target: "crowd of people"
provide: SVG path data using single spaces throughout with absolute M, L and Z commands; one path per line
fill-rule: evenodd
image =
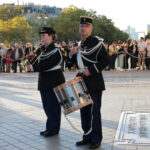
M 39 44 L 38 46 L 34 46 L 32 43 L 28 42 L 25 46 L 17 43 L 8 47 L 7 47 L 2 43 L 0 43 L 0 72 L 4 72 L 9 73 L 11 72 L 16 73 L 17 71 L 20 72 L 36 72 L 38 71 L 38 67 L 37 65 L 38 57 L 34 62 L 30 61 L 35 58 L 36 50 L 36 49 L 40 48 L 41 45 Z M 73 47 L 78 44 L 77 43 L 77 42 L 70 41 L 67 45 L 67 42 L 65 41 L 59 42 L 57 41 L 58 46 L 59 46 L 64 58 L 62 64 L 62 70 L 65 71 L 66 69 L 71 70 L 74 68 L 75 70 L 75 66 L 73 66 L 73 64 L 67 60 L 67 58 L 68 54 L 72 47 Z M 36 47 L 38 48 L 35 48 Z
M 30 59 L 29 54 L 31 54 L 33 52 L 34 48 L 31 43 L 27 43 L 26 46 L 22 45 L 20 45 L 17 43 L 15 43 L 15 44 L 8 47 L 6 47 L 2 42 L 0 45 L 0 72 L 5 72 L 9 73 L 11 72 L 16 73 L 19 69 L 19 72 L 23 72 L 24 70 L 23 66 L 21 65 L 25 58 Z M 27 66 L 27 68 L 25 68 L 25 71 L 31 72 L 33 70 Z M 35 70 L 36 72 L 36 67 Z M 34 66 L 33 67 L 34 69 Z
M 135 40 L 131 40 L 131 39 L 123 43 L 120 39 L 118 42 L 114 42 L 110 45 L 106 44 L 107 49 L 110 57 L 109 66 L 106 68 L 109 70 L 121 70 L 119 71 L 128 70 L 150 70 L 150 40 L 146 40 L 142 37 L 141 37 L 139 42 L 138 42 Z
M 126 42 L 122 42 L 121 40 L 115 41 L 113 43 L 109 44 L 105 42 L 104 43 L 109 55 L 109 65 L 104 69 L 107 70 L 117 70 L 121 71 L 128 70 L 150 70 L 150 39 L 146 40 L 142 37 L 141 37 L 139 42 L 130 39 Z M 35 48 L 33 44 L 29 42 L 24 46 L 25 45 L 20 45 L 17 43 L 8 47 L 7 47 L 2 43 L 0 43 L 0 72 L 5 72 L 9 73 L 11 72 L 16 73 L 17 71 L 20 72 L 37 72 L 38 70 L 37 62 L 36 60 L 33 64 L 29 62 L 35 57 L 35 51 L 34 53 Z M 66 42 L 65 40 L 61 42 L 57 41 L 57 43 L 60 48 L 63 55 L 62 67 L 62 71 L 69 70 L 69 71 L 78 69 L 76 63 L 74 64 L 68 59 L 68 55 L 71 49 L 78 45 L 79 41 L 72 41 Z M 23 66 L 24 62 L 25 60 L 25 66 Z

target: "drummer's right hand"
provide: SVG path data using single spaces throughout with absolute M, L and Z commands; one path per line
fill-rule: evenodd
M 80 77 L 84 75 L 83 74 L 82 72 L 78 72 L 76 75 L 76 77 Z
M 75 47 L 72 47 L 69 53 L 71 54 L 69 55 L 73 55 L 77 53 L 78 51 L 79 50 Z
M 34 52 L 30 52 L 29 56 L 34 56 L 35 55 Z

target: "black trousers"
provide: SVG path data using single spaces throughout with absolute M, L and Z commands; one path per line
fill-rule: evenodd
M 150 58 L 147 58 L 145 61 L 146 64 L 146 68 L 150 70 Z
M 93 105 L 89 105 L 85 107 L 84 107 L 80 110 L 81 116 L 81 121 L 83 132 L 84 130 L 83 140 L 94 143 L 101 142 L 102 140 L 102 131 L 101 114 L 100 110 L 101 108 L 101 102 L 102 92 L 98 93 L 90 93 L 91 97 L 94 102 L 94 104 Z M 90 133 L 87 133 L 88 132 Z
M 31 66 L 33 66 L 33 70 L 34 72 L 38 72 L 39 71 L 38 66 L 38 61 L 37 61 Z
M 128 60 L 130 56 L 129 55 L 125 55 L 124 58 L 124 67 L 122 68 L 127 69 L 128 69 L 129 65 L 128 67 Z
M 115 69 L 115 63 L 117 56 L 116 54 L 111 54 L 113 55 L 109 57 L 109 65 L 110 69 Z
M 16 74 L 17 71 L 17 65 L 22 62 L 19 60 L 17 60 L 13 62 L 13 69 Z M 19 65 L 20 71 L 21 73 L 22 71 L 22 70 L 20 66 Z
M 131 55 L 133 55 L 131 56 L 131 67 L 133 69 L 137 67 L 137 63 L 138 63 L 138 55 L 136 53 L 131 53 Z M 136 56 L 134 57 L 134 56 Z M 133 57 L 132 56 L 133 56 Z M 136 58 L 137 57 L 137 58 Z
M 46 126 L 46 130 L 51 131 L 58 131 L 60 130 L 61 116 L 61 110 L 60 105 L 56 96 L 53 90 L 51 89 L 47 90 L 40 90 L 41 98 L 42 98 L 42 102 L 45 113 L 47 117 Z

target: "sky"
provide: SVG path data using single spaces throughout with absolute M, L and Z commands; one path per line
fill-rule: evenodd
M 30 2 L 34 2 L 36 4 L 54 6 L 64 8 L 68 7 L 69 5 L 73 5 L 79 8 L 83 8 L 87 10 L 91 10 L 89 9 L 95 10 L 98 14 L 102 15 L 106 15 L 105 16 L 113 21 L 115 26 L 123 30 L 127 29 L 127 26 L 130 25 L 130 26 L 135 28 L 137 33 L 143 31 L 147 33 L 147 24 L 150 24 L 150 0 L 104 0 L 7 0 L 7 3 L 11 3 L 20 4 L 26 4 Z M 6 3 L 6 0 L 0 0 L 0 4 Z

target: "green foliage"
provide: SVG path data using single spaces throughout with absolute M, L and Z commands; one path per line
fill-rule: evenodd
M 32 34 L 32 28 L 28 23 L 24 17 L 15 17 L 12 19 L 10 19 L 6 21 L 0 20 L 0 36 L 1 34 L 0 39 L 1 41 L 5 41 L 6 43 L 10 43 L 14 41 L 15 42 L 23 42 L 23 43 L 27 41 L 28 40 L 28 36 L 29 36 L 31 32 Z
M 123 40 L 123 41 L 127 40 L 128 36 L 128 35 L 114 26 L 114 24 L 111 19 L 109 19 L 105 16 L 99 15 L 98 16 L 96 11 L 92 10 L 86 11 L 88 10 L 78 8 L 74 6 L 71 6 L 67 8 L 63 10 L 62 9 L 62 13 L 59 17 L 53 18 L 48 19 L 47 25 L 52 27 L 57 31 L 58 39 L 61 40 L 68 40 L 66 39 L 74 40 L 78 40 L 80 39 L 79 28 L 79 24 L 80 16 L 84 16 L 85 15 L 93 17 L 93 28 L 94 26 L 93 34 L 101 37 L 105 39 L 105 41 L 109 42 L 110 44 L 112 41 Z
M 1 7 L 0 8 L 0 20 L 1 20 L 5 21 L 13 18 L 17 16 L 21 16 L 22 14 L 23 7 L 21 6 L 14 7 L 14 6 L 9 5 L 5 5 Z
M 61 40 L 66 40 L 68 39 L 73 40 L 77 39 L 78 40 L 80 39 L 79 30 L 79 24 L 80 16 L 83 15 L 87 15 L 87 11 L 83 9 L 80 9 L 76 7 L 72 6 L 70 6 L 70 7 L 63 10 L 62 9 L 62 14 L 58 17 L 54 18 L 50 18 L 48 21 L 47 25 L 50 26 L 55 27 L 53 28 L 57 31 L 58 39 Z
M 150 30 L 147 35 L 146 34 L 145 39 L 150 39 Z
M 114 26 L 114 24 L 110 18 L 109 20 L 106 16 L 98 15 L 96 11 L 92 10 L 87 11 L 87 10 L 75 7 L 76 6 L 71 6 L 67 8 L 62 10 L 62 14 L 57 17 L 51 18 L 46 18 L 46 16 L 42 14 L 34 14 L 27 19 L 27 20 L 23 17 L 21 17 L 23 11 L 23 7 L 19 6 L 14 7 L 12 6 L 6 5 L 1 7 L 0 8 L 0 41 L 3 42 L 9 43 L 13 41 L 18 42 L 22 42 L 24 43 L 28 41 L 36 42 L 39 38 L 39 37 L 38 33 L 42 26 L 49 26 L 53 27 L 56 31 L 58 36 L 58 40 L 80 40 L 79 28 L 80 16 L 90 16 L 94 18 L 93 21 L 93 28 L 94 26 L 93 34 L 103 38 L 109 43 L 119 40 L 126 41 L 128 37 L 128 35 L 119 29 Z
M 24 43 L 28 41 L 30 36 L 32 33 L 32 27 L 30 26 L 25 18 L 21 16 L 23 7 L 22 6 L 18 6 L 16 7 L 8 5 L 3 5 L 5 6 L 0 7 L 0 41 L 5 43 L 10 44 L 12 42 L 19 42 Z
M 30 36 L 29 41 L 33 41 L 31 42 L 36 43 L 38 40 L 39 42 L 39 33 L 40 29 L 44 26 L 46 26 L 47 22 L 47 17 L 45 15 L 37 14 L 32 14 L 27 20 L 30 26 L 32 26 L 32 35 Z

